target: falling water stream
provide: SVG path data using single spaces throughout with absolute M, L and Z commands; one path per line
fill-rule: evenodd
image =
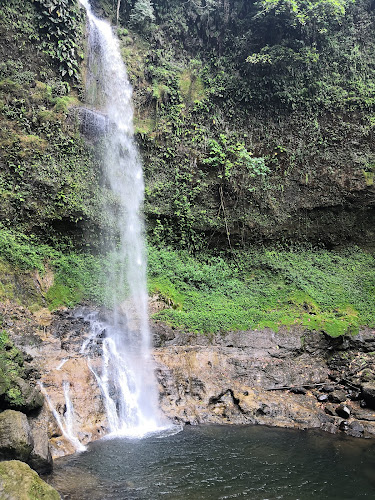
M 106 214 L 119 238 L 115 245 L 105 248 L 115 254 L 113 269 L 109 272 L 107 288 L 111 299 L 111 314 L 104 319 L 99 317 L 97 313 L 90 313 L 85 319 L 90 321 L 92 334 L 82 346 L 81 353 L 90 357 L 90 350 L 99 336 L 105 338 L 102 342 L 102 367 L 98 369 L 89 364 L 101 390 L 106 410 L 110 432 L 115 435 L 142 436 L 162 429 L 169 425 L 158 411 L 156 383 L 150 349 L 150 333 L 149 329 L 146 278 L 146 257 L 141 214 L 144 192 L 142 167 L 133 134 L 132 90 L 121 55 L 118 41 L 109 23 L 99 19 L 94 15 L 88 0 L 80 0 L 87 13 L 89 29 L 88 36 L 87 100 L 89 105 L 106 116 L 109 124 L 104 142 L 103 165 L 106 185 L 110 188 L 116 199 L 116 208 L 106 207 Z M 121 296 L 126 289 L 126 297 Z

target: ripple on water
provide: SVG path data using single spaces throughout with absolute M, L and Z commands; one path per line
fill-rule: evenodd
M 69 500 L 151 500 L 156 499 L 181 500 L 249 498 L 253 500 L 279 499 L 322 500 L 375 498 L 375 444 L 371 441 L 329 435 L 325 433 L 247 426 L 240 427 L 201 426 L 185 428 L 182 432 L 160 439 L 160 434 L 141 439 L 114 439 L 92 443 L 87 451 L 77 456 L 66 457 L 56 461 L 55 470 L 49 481 Z

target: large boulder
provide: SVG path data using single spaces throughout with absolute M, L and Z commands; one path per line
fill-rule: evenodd
M 34 446 L 28 461 L 29 465 L 40 474 L 46 474 L 52 472 L 53 464 L 46 425 L 42 422 L 32 419 L 30 421 L 31 432 Z
M 39 389 L 33 386 L 25 380 L 21 378 L 17 378 L 15 382 L 20 390 L 22 401 L 18 406 L 14 408 L 27 414 L 34 410 L 42 407 L 44 402 L 44 397 Z
M 2 331 L 0 334 L 0 410 L 12 409 L 28 413 L 43 406 L 44 399 L 39 389 L 28 382 L 27 377 L 28 375 L 24 365 L 24 356 L 20 350 L 16 347 L 6 332 Z
M 33 444 L 30 427 L 26 415 L 20 412 L 12 410 L 6 410 L 0 414 L 0 459 L 13 459 L 25 461 L 28 460 L 33 449 Z
M 57 491 L 41 479 L 36 472 L 31 469 L 26 463 L 14 460 L 0 463 L 0 499 L 5 500 L 62 500 Z

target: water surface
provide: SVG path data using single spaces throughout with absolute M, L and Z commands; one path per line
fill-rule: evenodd
M 261 426 L 187 426 L 182 432 L 168 437 L 152 436 L 139 440 L 124 439 L 104 440 L 91 444 L 86 452 L 56 461 L 54 474 L 49 480 L 67 500 L 98 500 L 169 499 L 173 500 L 198 499 L 210 500 L 240 498 L 248 498 L 253 500 L 278 499 L 344 499 L 375 498 L 375 442 L 333 435 L 315 431 L 303 431 L 269 428 Z

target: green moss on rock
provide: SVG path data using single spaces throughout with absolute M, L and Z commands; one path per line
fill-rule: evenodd
M 31 469 L 28 465 L 19 461 L 13 460 L 0 463 L 0 498 L 8 500 L 60 500 L 60 496 L 57 491 L 41 479 L 36 472 Z

